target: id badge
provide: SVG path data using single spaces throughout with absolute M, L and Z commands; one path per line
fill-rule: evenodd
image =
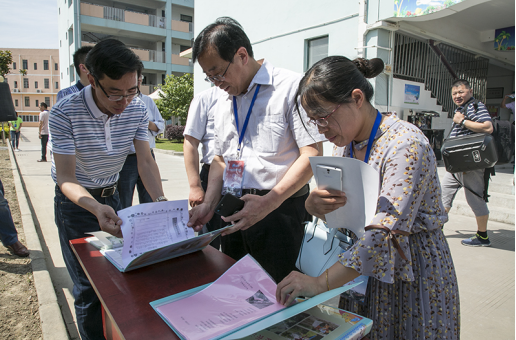
M 231 160 L 227 161 L 224 174 L 224 180 L 223 184 L 222 195 L 229 193 L 237 197 L 242 197 L 242 188 L 243 178 L 245 163 L 243 160 Z

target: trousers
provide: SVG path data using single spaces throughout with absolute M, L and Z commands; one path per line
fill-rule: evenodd
M 148 193 L 138 173 L 137 160 L 136 154 L 132 154 L 127 156 L 126 160 L 119 174 L 118 186 L 119 195 L 122 209 L 132 206 L 134 191 L 136 186 L 138 193 L 139 203 L 147 203 L 152 202 L 152 198 Z M 154 152 L 151 149 L 151 154 L 155 160 Z
M 5 191 L 3 185 L 0 178 L 0 239 L 2 243 L 5 247 L 12 245 L 18 241 L 17 232 L 12 217 L 9 205 L 7 200 L 4 196 Z
M 103 330 L 101 308 L 101 304 L 93 288 L 69 244 L 69 240 L 85 237 L 85 233 L 95 231 L 100 231 L 100 227 L 96 216 L 71 201 L 61 192 L 60 188 L 56 185 L 55 192 L 54 206 L 55 212 L 55 222 L 57 226 L 59 235 L 62 253 L 66 267 L 74 285 L 72 293 L 75 299 L 74 304 L 79 332 L 83 340 L 98 339 L 104 339 Z M 107 197 L 93 196 L 99 203 L 111 206 L 115 211 L 119 210 L 120 201 L 117 190 L 114 195 Z

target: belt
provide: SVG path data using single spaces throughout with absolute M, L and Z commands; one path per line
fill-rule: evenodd
M 403 260 L 407 260 L 407 258 L 398 242 L 394 236 L 394 235 L 398 235 L 409 236 L 410 234 L 409 232 L 398 230 L 392 230 L 382 225 L 370 225 L 365 227 L 366 231 L 374 229 L 377 229 L 386 232 L 387 236 L 386 236 L 388 241 L 390 240 L 395 248 L 396 249 Z M 389 253 L 390 251 L 390 246 L 389 248 Z
M 252 189 L 242 189 L 242 196 L 248 194 L 256 195 L 260 196 L 264 196 L 270 192 L 272 190 L 263 190 L 251 188 Z M 308 193 L 309 191 L 309 185 L 307 184 L 304 186 L 290 197 L 288 198 L 296 198 L 304 195 Z
M 203 164 L 202 166 L 202 170 L 203 168 L 204 170 L 209 172 L 210 168 L 210 164 Z
M 134 156 L 136 156 L 136 153 L 130 153 L 132 154 L 128 154 L 127 157 Z
M 102 188 L 97 188 L 93 189 L 87 188 L 86 189 L 90 194 L 94 196 L 107 197 L 111 196 L 115 193 L 117 186 L 117 184 L 116 183 L 111 186 L 106 187 Z

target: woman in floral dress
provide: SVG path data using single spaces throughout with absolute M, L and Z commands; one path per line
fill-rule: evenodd
M 374 91 L 367 78 L 372 78 L 382 72 L 384 65 L 380 59 L 356 59 L 352 61 L 344 57 L 328 57 L 315 64 L 301 80 L 298 93 L 301 104 L 314 124 L 335 145 L 334 156 L 354 157 L 366 162 L 378 171 L 381 185 L 376 214 L 367 227 L 364 236 L 356 241 L 350 249 L 342 253 L 339 261 L 319 277 L 310 277 L 294 271 L 278 285 L 277 300 L 287 306 L 296 296 L 312 296 L 343 285 L 361 275 L 369 276 L 365 304 L 341 298 L 340 307 L 374 320 L 370 339 L 460 339 L 460 308 L 456 275 L 448 244 L 441 229 L 447 218 L 441 199 L 441 189 L 437 172 L 435 155 L 425 136 L 416 126 L 401 120 L 394 114 L 380 114 L 370 103 Z M 313 190 L 306 202 L 307 211 L 324 220 L 324 215 L 346 204 L 345 193 L 333 190 Z

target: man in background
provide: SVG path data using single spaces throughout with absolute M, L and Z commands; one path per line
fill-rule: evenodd
M 131 146 L 130 152 L 119 175 L 118 188 L 120 198 L 121 208 L 122 209 L 132 206 L 134 191 L 136 185 L 138 193 L 139 203 L 146 203 L 153 202 L 142 181 L 138 171 L 136 153 L 134 146 Z M 153 158 L 156 159 L 152 149 L 155 147 L 155 138 L 158 134 L 163 133 L 165 126 L 165 122 L 160 113 L 153 99 L 146 95 L 140 93 L 139 97 L 143 102 L 147 108 L 149 118 L 148 129 L 148 138 L 151 153 Z M 144 76 L 141 76 L 139 80 L 139 85 L 140 87 Z
M 18 240 L 17 231 L 14 224 L 8 202 L 4 196 L 4 188 L 0 178 L 0 239 L 3 245 L 11 252 L 16 255 L 21 257 L 25 257 L 29 256 L 29 252 L 27 248 Z
M 41 159 L 37 160 L 39 162 L 47 162 L 46 156 L 47 150 L 47 146 L 49 134 L 49 129 L 48 125 L 49 113 L 47 104 L 43 101 L 40 105 L 39 126 L 39 137 L 41 141 Z
M 210 166 L 214 156 L 214 115 L 213 108 L 217 101 L 218 97 L 222 94 L 220 89 L 214 86 L 200 93 L 194 97 L 190 105 L 184 133 L 184 161 L 190 189 L 189 196 L 189 203 L 192 208 L 204 202 L 204 198 L 207 188 Z M 199 234 L 214 231 L 220 229 L 221 225 L 226 223 L 221 220 L 220 216 L 215 214 Z M 220 249 L 220 235 L 210 244 L 217 249 Z M 198 150 L 199 144 L 202 144 L 202 159 L 199 161 L 199 154 Z M 203 164 L 199 174 L 199 163 Z
M 16 111 L 17 119 L 13 121 L 9 121 L 8 123 L 10 127 L 10 133 L 11 137 L 12 149 L 15 151 L 20 151 L 19 147 L 20 131 L 23 122 L 21 116 L 20 118 L 18 114 Z
M 452 174 L 447 171 L 441 182 L 442 188 L 443 204 L 447 213 L 450 211 L 454 199 L 459 189 L 464 185 L 465 191 L 466 199 L 476 218 L 477 226 L 477 231 L 476 235 L 468 239 L 462 240 L 461 243 L 466 246 L 482 246 L 486 247 L 491 245 L 487 232 L 487 226 L 489 215 L 489 209 L 483 195 L 485 187 L 484 176 L 485 169 L 467 171 L 467 172 Z M 483 103 L 479 102 L 475 106 L 475 100 L 473 97 L 473 91 L 468 81 L 460 79 L 452 83 L 452 97 L 455 103 L 458 107 L 454 115 L 453 120 L 454 125 L 450 134 L 450 138 L 454 138 L 468 135 L 476 133 L 482 133 L 489 134 L 493 132 L 493 127 L 491 117 L 487 109 Z
M 75 52 L 73 56 L 74 64 L 75 69 L 79 78 L 79 80 L 73 85 L 67 88 L 60 90 L 57 95 L 57 102 L 63 98 L 73 93 L 81 91 L 85 86 L 89 85 L 87 74 L 89 73 L 85 65 L 86 57 L 88 53 L 92 48 L 92 46 L 83 46 Z

